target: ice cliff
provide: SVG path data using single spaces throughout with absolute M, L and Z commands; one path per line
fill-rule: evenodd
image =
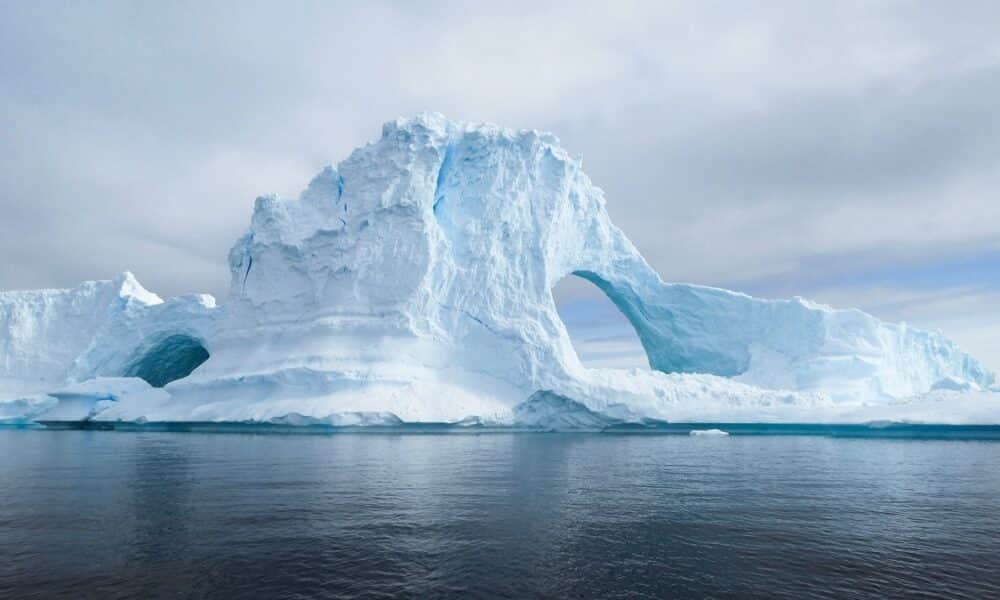
M 220 307 L 207 295 L 160 300 L 127 274 L 112 282 L 88 282 L 75 289 L 0 293 L 0 402 L 0 419 L 42 420 L 259 421 L 316 423 L 477 420 L 504 423 L 556 418 L 558 422 L 640 421 L 644 419 L 723 421 L 807 421 L 863 418 L 866 408 L 893 406 L 920 395 L 961 386 L 983 391 L 994 384 L 994 375 L 940 334 L 882 322 L 857 310 L 836 310 L 801 299 L 765 300 L 716 288 L 664 283 L 607 215 L 603 195 L 551 134 L 453 122 L 434 114 L 385 124 L 380 140 L 357 150 L 335 168 L 326 167 L 297 199 L 257 198 L 249 229 L 230 250 L 231 288 Z M 551 288 L 566 276 L 580 276 L 598 286 L 633 324 L 653 371 L 592 370 L 580 365 L 552 299 Z

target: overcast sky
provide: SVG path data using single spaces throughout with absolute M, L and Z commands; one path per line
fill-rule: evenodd
M 0 289 L 66 286 L 131 269 L 148 288 L 163 295 L 204 290 L 225 297 L 227 248 L 248 224 L 253 198 L 266 192 L 294 197 L 316 171 L 378 135 L 382 121 L 431 109 L 455 118 L 554 131 L 606 194 L 610 213 L 665 279 L 717 285 L 770 297 L 802 295 L 839 306 L 858 306 L 883 318 L 943 330 L 996 369 L 1000 367 L 1000 2 L 861 2 L 517 3 L 332 3 L 67 3 L 0 0 Z M 560 298 L 583 315 L 589 300 L 571 285 Z

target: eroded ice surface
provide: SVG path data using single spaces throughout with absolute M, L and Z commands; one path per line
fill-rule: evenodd
M 356 150 L 337 167 L 326 167 L 297 199 L 257 198 L 249 229 L 230 250 L 231 289 L 221 306 L 204 294 L 161 300 L 127 273 L 113 281 L 89 282 L 70 290 L 0 292 L 0 420 L 261 421 L 284 423 L 388 423 L 406 421 L 515 423 L 532 419 L 569 428 L 649 419 L 704 422 L 864 420 L 872 416 L 912 415 L 939 422 L 999 421 L 993 374 L 939 333 L 886 323 L 857 310 L 835 310 L 803 299 L 765 300 L 726 290 L 663 282 L 606 214 L 604 197 L 551 134 L 456 122 L 432 114 L 386 123 L 380 140 Z M 600 287 L 633 325 L 654 370 L 585 369 L 579 362 L 552 299 L 551 288 L 566 276 L 579 276 Z

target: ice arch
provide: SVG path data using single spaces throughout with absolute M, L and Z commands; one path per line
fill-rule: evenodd
M 186 377 L 209 358 L 209 353 L 205 348 L 201 341 L 191 336 L 182 334 L 176 334 L 166 337 L 143 352 L 139 356 L 125 371 L 124 376 L 139 377 L 154 387 L 162 387 L 173 381 Z
M 593 284 L 592 280 L 572 272 L 558 281 L 551 291 L 557 302 L 557 312 L 569 336 L 571 344 L 581 364 L 589 368 L 636 368 L 649 369 L 649 359 L 633 325 L 617 305 L 611 301 L 603 289 Z M 568 294 L 573 294 L 573 300 L 565 301 Z
M 605 294 L 633 326 L 646 353 L 650 368 L 668 373 L 681 372 L 703 372 L 726 376 L 737 376 L 746 370 L 749 362 L 748 344 L 743 344 L 734 336 L 719 336 L 719 330 L 739 331 L 753 317 L 735 308 L 746 308 L 743 297 L 721 290 L 664 284 L 646 264 L 633 258 L 635 264 L 626 269 L 614 269 L 600 273 L 595 270 L 574 270 L 572 274 L 591 282 Z M 709 309 L 716 305 L 731 304 L 734 300 L 738 306 L 728 311 L 717 311 L 725 318 L 720 318 Z

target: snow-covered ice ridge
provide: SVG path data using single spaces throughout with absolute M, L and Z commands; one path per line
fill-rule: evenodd
M 319 173 L 297 200 L 258 197 L 249 229 L 230 250 L 231 288 L 221 306 L 206 294 L 161 300 L 127 273 L 112 281 L 87 282 L 74 289 L 0 293 L 0 420 L 252 421 L 290 423 L 366 424 L 422 421 L 535 425 L 643 421 L 786 422 L 851 421 L 899 416 L 948 422 L 1000 421 L 994 375 L 941 334 L 883 322 L 858 310 L 835 310 L 803 299 L 767 300 L 705 286 L 664 283 L 606 212 L 604 196 L 552 134 L 449 121 L 436 113 L 386 123 L 381 138 Z M 578 360 L 553 300 L 552 286 L 566 276 L 580 276 L 602 289 L 635 327 L 653 370 L 586 369 Z

